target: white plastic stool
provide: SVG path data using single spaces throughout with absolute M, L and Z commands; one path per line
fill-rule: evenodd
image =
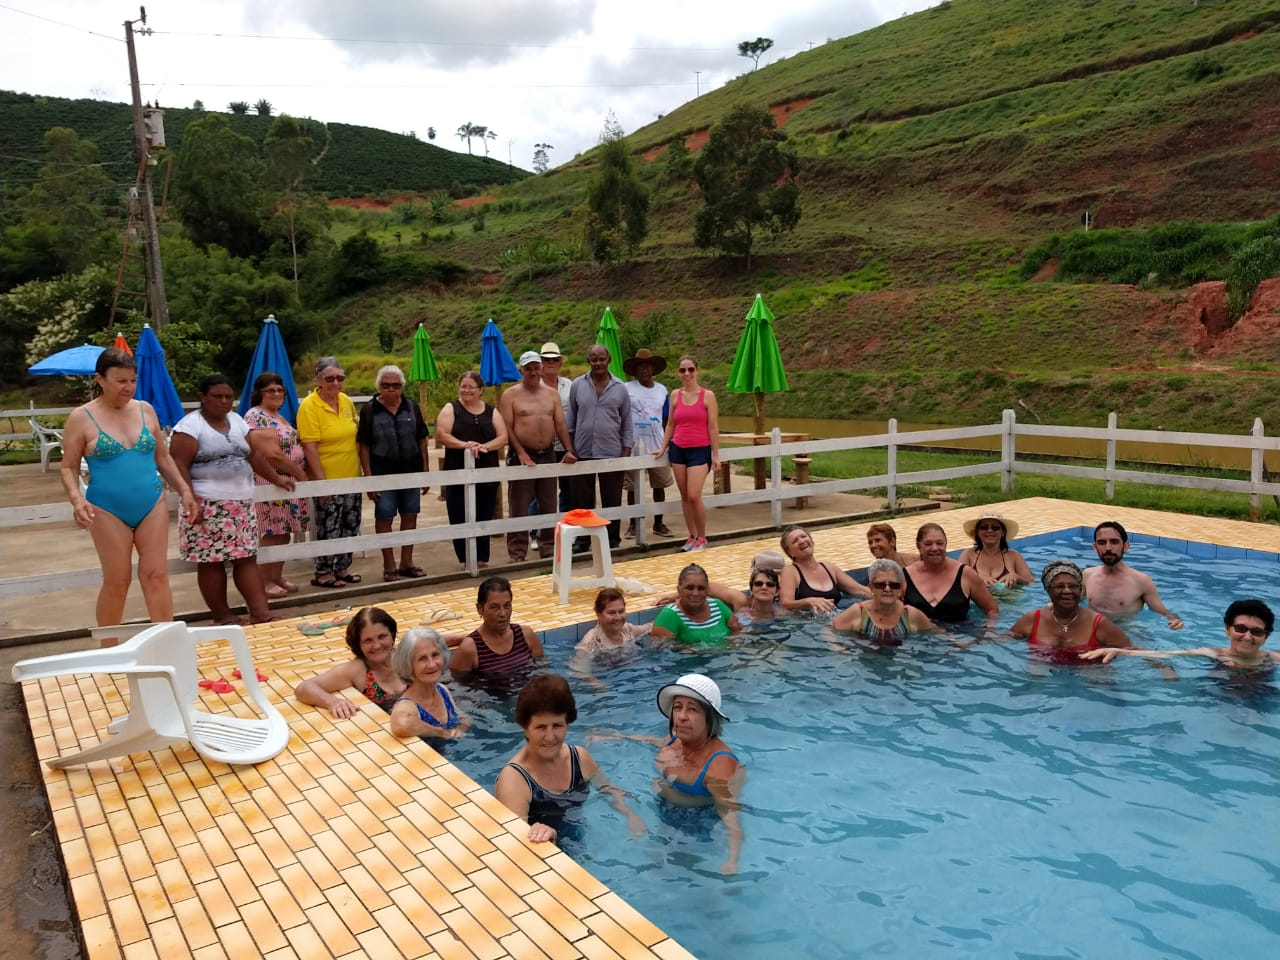
M 615 586 L 608 534 L 609 526 L 583 527 L 558 522 L 555 528 L 555 550 L 552 574 L 552 590 L 558 590 L 560 604 L 567 604 L 570 590 L 579 588 Z M 572 570 L 573 544 L 578 537 L 590 537 L 592 544 L 592 571 L 590 576 L 574 578 Z

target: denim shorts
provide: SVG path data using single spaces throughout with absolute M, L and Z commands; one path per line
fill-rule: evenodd
M 420 488 L 415 487 L 406 489 L 379 491 L 379 495 L 375 505 L 374 515 L 376 520 L 392 520 L 398 513 L 402 516 L 420 514 Z
M 674 443 L 670 443 L 668 449 L 669 463 L 673 465 L 683 465 L 687 467 L 693 467 L 712 464 L 711 445 L 686 448 L 680 447 Z

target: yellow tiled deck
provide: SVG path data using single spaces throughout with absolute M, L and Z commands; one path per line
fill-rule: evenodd
M 210 766 L 188 745 L 58 772 L 41 767 L 89 957 L 334 958 L 686 958 L 690 954 L 562 852 L 524 840 L 524 825 L 467 775 L 417 740 L 406 744 L 388 734 L 383 713 L 370 704 L 353 719 L 340 721 L 292 699 L 298 681 L 350 656 L 338 627 L 308 638 L 293 619 L 248 629 L 255 660 L 293 733 L 283 754 L 257 767 Z M 1027 536 L 1117 519 L 1133 531 L 1280 552 L 1280 530 L 1273 526 L 1037 498 L 999 505 Z M 121 678 L 84 676 L 26 683 L 24 693 L 40 761 L 98 742 L 111 720 L 127 712 Z M 565 608 L 555 603 L 547 575 L 515 584 L 516 618 L 541 630 L 589 620 L 594 591 L 576 591 Z M 447 593 L 386 603 L 403 628 L 433 621 L 446 630 L 445 610 L 474 621 L 474 585 Z M 709 549 L 696 558 L 716 580 L 742 581 L 753 553 L 778 546 L 776 537 Z M 819 556 L 850 568 L 867 562 L 865 524 L 816 531 Z M 675 552 L 617 564 L 616 575 L 666 589 L 690 557 Z M 233 665 L 229 650 L 212 644 L 199 665 L 203 677 L 228 676 Z M 962 524 L 978 507 L 929 515 L 947 530 L 953 545 L 963 541 Z M 203 693 L 204 710 L 245 710 L 236 694 Z M 913 517 L 897 524 L 905 546 L 922 518 Z

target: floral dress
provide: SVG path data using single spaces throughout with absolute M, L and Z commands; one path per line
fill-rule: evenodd
M 309 521 L 308 501 L 304 499 L 286 499 L 256 503 L 256 510 L 260 537 L 292 534 L 305 531 Z M 253 407 L 246 413 L 244 418 L 250 429 L 274 429 L 277 434 L 282 452 L 299 467 L 305 467 L 304 452 L 296 429 L 282 417 L 270 413 L 260 407 Z M 255 485 L 268 485 L 269 481 L 255 475 Z

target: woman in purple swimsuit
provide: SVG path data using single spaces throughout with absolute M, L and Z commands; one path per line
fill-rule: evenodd
M 396 672 L 391 661 L 396 644 L 397 622 L 383 609 L 373 606 L 361 609 L 347 626 L 345 639 L 353 658 L 299 684 L 295 689 L 295 695 L 302 703 L 327 709 L 336 718 L 351 718 L 361 709 L 361 705 L 339 694 L 353 688 L 388 713 L 405 690 L 406 684 Z

